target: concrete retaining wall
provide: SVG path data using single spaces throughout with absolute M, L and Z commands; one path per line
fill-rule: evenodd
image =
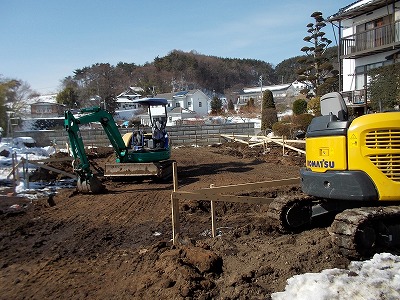
M 167 129 L 171 143 L 175 146 L 182 145 L 204 145 L 217 143 L 221 142 L 220 134 L 229 134 L 254 135 L 255 133 L 254 123 L 232 123 L 234 124 L 211 125 L 187 125 L 167 127 Z M 45 130 L 41 131 L 34 131 L 14 132 L 13 137 L 29 136 L 36 140 L 38 146 L 46 146 L 55 144 L 60 145 L 65 145 L 68 141 L 67 131 L 63 130 Z M 102 129 L 83 129 L 80 130 L 83 139 L 86 146 L 109 146 L 110 143 L 105 133 Z M 133 129 L 121 129 L 120 130 L 121 136 Z

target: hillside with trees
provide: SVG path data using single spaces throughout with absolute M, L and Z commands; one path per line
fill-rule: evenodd
M 269 63 L 252 59 L 245 59 L 223 58 L 199 54 L 194 51 L 188 52 L 174 50 L 164 57 L 156 57 L 153 62 L 140 66 L 133 63 L 125 63 L 121 62 L 114 66 L 107 63 L 101 63 L 75 70 L 73 76 L 67 77 L 63 80 L 63 88 L 69 91 L 63 96 L 68 96 L 73 89 L 80 100 L 89 99 L 95 95 L 103 99 L 112 98 L 130 86 L 142 87 L 146 95 L 154 95 L 167 92 L 194 89 L 198 89 L 224 95 L 228 90 L 237 90 L 245 86 L 257 85 L 261 74 L 267 84 L 276 84 L 278 80 L 273 66 Z M 68 97 L 63 97 L 59 100 L 68 105 L 75 104 Z
M 232 111 L 234 101 L 238 96 L 238 92 L 244 87 L 258 86 L 260 76 L 262 76 L 264 85 L 270 85 L 293 82 L 297 79 L 296 70 L 300 68 L 298 61 L 301 56 L 289 58 L 274 66 L 270 63 L 259 60 L 251 59 L 225 58 L 200 54 L 195 51 L 186 52 L 179 50 L 172 50 L 169 54 L 163 57 L 157 57 L 151 62 L 139 66 L 134 63 L 120 62 L 114 66 L 109 63 L 98 63 L 73 70 L 73 76 L 65 77 L 62 81 L 62 86 L 57 96 L 57 102 L 65 105 L 70 108 L 98 105 L 102 102 L 107 102 L 107 109 L 112 111 L 115 107 L 115 97 L 131 86 L 141 87 L 144 91 L 143 96 L 155 95 L 168 92 L 195 89 L 199 89 L 210 95 L 225 95 Z M 0 126 L 6 129 L 6 110 L 15 112 L 20 118 L 24 118 L 24 112 L 29 110 L 28 105 L 31 98 L 39 94 L 30 88 L 29 83 L 17 79 L 0 77 Z M 326 53 L 332 63 L 336 62 L 337 47 L 332 47 L 327 49 Z
M 264 85 L 271 85 L 292 82 L 297 78 L 296 70 L 300 67 L 298 61 L 300 57 L 289 58 L 274 66 L 270 63 L 259 60 L 251 59 L 225 58 L 200 54 L 195 51 L 186 52 L 179 50 L 172 50 L 169 54 L 163 57 L 156 57 L 154 61 L 139 65 L 132 63 L 120 62 L 114 66 L 109 63 L 98 63 L 73 70 L 73 76 L 65 77 L 62 81 L 62 88 L 58 91 L 57 102 L 65 105 L 70 108 L 98 105 L 102 102 L 107 102 L 107 109 L 112 111 L 115 107 L 115 97 L 131 86 L 141 87 L 144 91 L 143 96 L 155 95 L 168 92 L 195 89 L 199 89 L 210 95 L 225 95 L 232 108 L 234 100 L 238 97 L 237 93 L 244 87 L 259 86 L 259 79 L 262 75 Z M 15 109 L 15 113 L 22 115 L 21 105 L 27 105 L 29 99 L 38 94 L 30 88 L 29 84 L 24 81 L 10 78 L 0 77 L 0 116 L 2 116 L 0 124 L 3 128 L 7 126 L 6 121 L 5 111 Z M 331 62 L 336 62 L 336 47 L 326 49 Z
M 112 99 L 130 86 L 142 87 L 146 95 L 153 95 L 175 91 L 194 89 L 200 89 L 206 92 L 218 94 L 224 94 L 229 98 L 234 97 L 234 93 L 246 86 L 257 86 L 262 75 L 264 85 L 271 85 L 292 82 L 297 78 L 296 69 L 300 68 L 297 62 L 299 57 L 287 59 L 275 67 L 271 64 L 263 61 L 252 59 L 224 58 L 200 54 L 194 51 L 188 52 L 174 50 L 164 57 L 156 57 L 153 62 L 142 65 L 121 62 L 114 66 L 108 63 L 100 63 L 74 70 L 74 76 L 66 77 L 63 81 L 63 95 L 58 101 L 69 106 L 75 104 L 76 96 L 81 102 L 87 101 L 95 96 L 107 101 L 107 107 L 112 108 Z M 332 52 L 336 53 L 336 46 Z M 85 103 L 78 103 L 84 106 Z

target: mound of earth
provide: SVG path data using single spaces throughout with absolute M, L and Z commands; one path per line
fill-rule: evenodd
M 309 272 L 317 272 L 329 268 L 345 268 L 349 261 L 334 251 L 326 228 L 318 228 L 295 234 L 282 234 L 276 231 L 266 215 L 267 205 L 242 204 L 218 202 L 216 206 L 218 238 L 211 238 L 210 203 L 206 201 L 179 201 L 181 234 L 178 245 L 172 245 L 171 203 L 172 182 L 146 181 L 140 182 L 102 179 L 107 188 L 107 193 L 98 195 L 80 194 L 70 189 L 61 190 L 51 199 L 45 198 L 35 201 L 24 209 L 24 213 L 12 214 L 0 212 L 0 299 L 7 299 L 246 299 L 269 299 L 271 293 L 284 290 L 286 280 L 294 275 Z M 299 176 L 299 169 L 304 163 L 304 157 L 290 151 L 283 155 L 281 147 L 258 147 L 250 148 L 234 142 L 212 147 L 185 147 L 173 149 L 172 156 L 178 163 L 178 188 L 187 191 L 208 187 L 212 184 L 218 186 L 294 177 Z M 272 197 L 280 194 L 297 193 L 299 186 L 289 186 L 278 189 L 252 191 L 251 196 L 267 195 Z M 91 161 L 101 170 L 112 154 L 107 147 L 90 156 Z

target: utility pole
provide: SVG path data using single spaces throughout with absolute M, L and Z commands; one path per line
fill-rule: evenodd
M 260 89 L 260 93 L 261 109 L 261 113 L 262 111 L 263 95 L 263 89 L 262 91 L 263 85 L 263 77 L 261 74 L 259 78 Z
M 7 120 L 7 137 L 12 137 L 12 126 L 11 117 L 13 113 L 14 112 L 8 111 L 6 111 L 7 117 L 8 117 Z

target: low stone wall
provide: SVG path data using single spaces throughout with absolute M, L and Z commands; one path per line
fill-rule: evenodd
M 254 123 L 230 123 L 232 124 L 212 125 L 187 125 L 167 127 L 168 134 L 172 145 L 176 146 L 181 145 L 206 145 L 221 142 L 220 134 L 229 134 L 254 135 L 255 133 Z M 65 145 L 68 141 L 68 136 L 65 130 L 39 130 L 33 131 L 14 132 L 13 137 L 29 136 L 36 140 L 38 146 L 59 145 Z M 85 146 L 109 146 L 110 143 L 108 138 L 103 129 L 83 129 L 80 130 Z M 131 128 L 121 128 L 119 130 L 122 135 L 133 130 Z

